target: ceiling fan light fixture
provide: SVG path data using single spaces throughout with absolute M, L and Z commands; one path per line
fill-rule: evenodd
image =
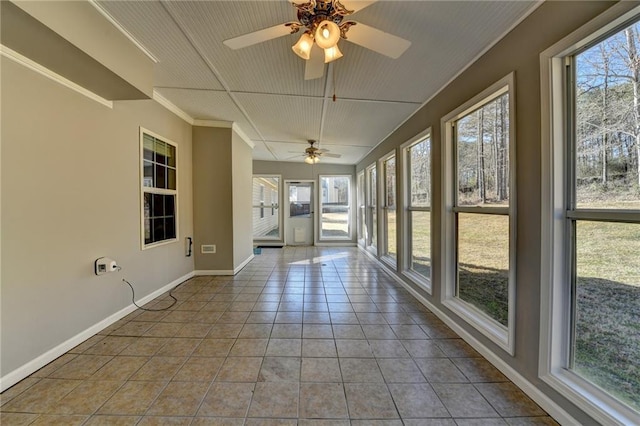
M 319 161 L 318 157 L 314 156 L 308 156 L 303 160 L 308 164 L 313 164 L 318 162 Z
M 309 60 L 310 58 L 311 49 L 313 44 L 313 39 L 309 33 L 304 32 L 296 44 L 292 46 L 292 49 L 297 55 L 306 60 Z
M 336 45 L 332 47 L 324 50 L 325 55 L 325 59 L 324 61 L 325 63 L 329 63 L 342 57 L 344 57 L 342 53 L 339 49 L 337 45 Z
M 315 31 L 315 40 L 317 45 L 323 49 L 327 49 L 336 46 L 341 34 L 340 29 L 336 23 L 329 20 L 325 20 L 319 23 Z

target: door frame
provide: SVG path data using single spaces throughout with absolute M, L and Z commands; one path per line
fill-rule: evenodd
M 316 180 L 312 179 L 284 179 L 283 199 L 284 201 L 286 196 L 286 211 L 283 209 L 284 218 L 283 223 L 283 242 L 286 247 L 287 244 L 287 237 L 289 233 L 290 210 L 289 189 L 289 184 L 306 183 L 311 184 L 311 196 L 312 208 L 310 213 L 312 224 L 311 228 L 313 233 L 312 244 L 315 247 L 317 240 L 317 224 L 315 211 L 317 207 L 317 193 L 316 195 L 317 187 Z

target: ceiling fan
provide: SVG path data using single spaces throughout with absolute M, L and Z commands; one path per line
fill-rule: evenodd
M 232 49 L 239 49 L 290 34 L 298 33 L 302 29 L 303 33 L 298 42 L 291 47 L 297 55 L 306 60 L 305 73 L 305 81 L 322 77 L 324 73 L 324 64 L 331 62 L 343 56 L 338 47 L 338 41 L 342 39 L 395 59 L 401 56 L 411 43 L 407 40 L 355 21 L 344 20 L 344 18 L 372 4 L 376 0 L 358 1 L 346 1 L 352 8 L 348 8 L 339 0 L 310 0 L 302 2 L 298 0 L 291 4 L 297 8 L 297 21 L 290 22 L 263 29 L 226 40 L 222 43 Z M 324 61 L 322 55 L 322 49 L 324 49 Z
M 303 156 L 305 157 L 304 161 L 309 164 L 314 164 L 319 162 L 322 156 L 334 158 L 339 158 L 342 156 L 339 154 L 335 154 L 329 153 L 329 151 L 324 149 L 320 149 L 315 146 L 316 140 L 308 140 L 309 146 L 305 150 Z M 297 151 L 289 151 L 293 153 Z M 296 157 L 301 156 L 298 154 Z

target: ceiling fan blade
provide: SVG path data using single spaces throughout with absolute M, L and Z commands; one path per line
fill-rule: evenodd
M 337 158 L 341 158 L 341 156 L 340 154 L 324 153 L 321 155 L 324 157 Z
M 324 61 L 324 54 L 323 50 L 314 43 L 311 52 L 310 59 L 306 61 L 304 80 L 311 80 L 321 78 L 324 74 L 324 70 L 325 66 Z
M 359 11 L 377 2 L 377 0 L 341 0 L 340 2 L 345 8 L 354 12 L 354 13 Z
M 234 50 L 239 49 L 290 34 L 291 34 L 291 29 L 284 24 L 280 24 L 275 26 L 256 31 L 223 41 L 225 45 Z
M 346 40 L 350 42 L 361 46 L 386 56 L 396 59 L 402 55 L 408 48 L 411 44 L 411 42 L 396 36 L 358 22 L 354 25 L 350 27 L 346 35 Z

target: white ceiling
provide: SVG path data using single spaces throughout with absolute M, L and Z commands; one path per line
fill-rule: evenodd
M 338 43 L 345 57 L 327 66 L 323 79 L 304 81 L 305 62 L 290 50 L 300 34 L 289 35 L 238 50 L 232 50 L 222 44 L 224 40 L 282 23 L 296 20 L 296 8 L 285 0 L 265 1 L 115 1 L 97 2 L 116 22 L 159 61 L 155 66 L 155 88 L 158 93 L 194 119 L 233 122 L 255 143 L 253 159 L 272 161 L 302 161 L 308 138 L 319 140 L 320 147 L 342 157 L 321 159 L 324 163 L 355 164 L 408 118 L 449 81 L 535 7 L 537 1 L 378 1 L 348 18 L 412 41 L 410 48 L 398 59 L 392 59 L 343 40 Z M 346 7 L 354 6 L 354 1 L 342 0 Z M 333 103 L 334 90 L 338 99 Z

